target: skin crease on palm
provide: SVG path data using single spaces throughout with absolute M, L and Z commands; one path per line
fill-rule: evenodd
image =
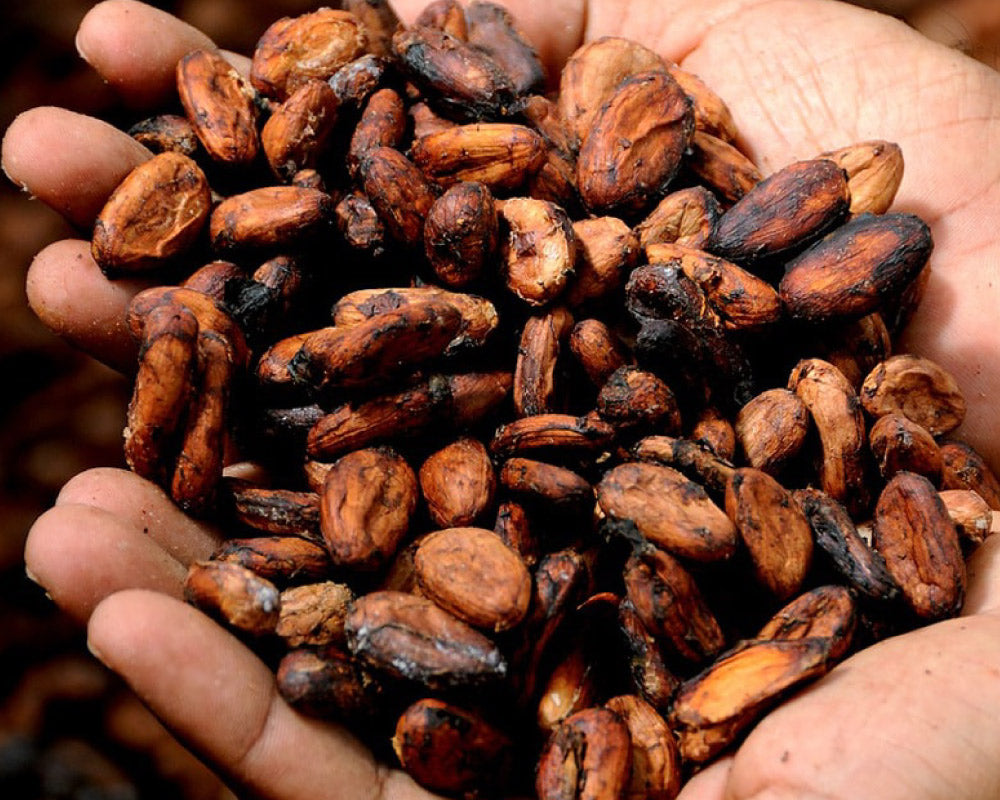
M 884 16 L 825 0 L 634 0 L 627 2 L 508 0 L 509 7 L 553 71 L 581 41 L 608 34 L 633 37 L 698 74 L 729 103 L 747 146 L 766 174 L 796 159 L 870 137 L 897 141 L 906 156 L 906 173 L 895 207 L 918 213 L 931 224 L 936 245 L 928 294 L 909 332 L 906 349 L 938 360 L 955 374 L 969 401 L 969 419 L 960 433 L 1000 467 L 994 398 L 1000 385 L 1000 343 L 992 325 L 1000 278 L 1000 75 Z M 60 605 L 88 626 L 89 644 L 97 656 L 124 677 L 173 730 L 245 796 L 385 800 L 430 797 L 406 776 L 380 767 L 339 727 L 300 717 L 279 700 L 269 671 L 243 645 L 179 600 L 185 564 L 212 551 L 218 534 L 182 516 L 158 489 L 126 472 L 93 470 L 73 479 L 31 531 L 25 555 L 29 571 Z M 981 800 L 1000 796 L 1000 581 L 999 544 L 991 538 L 972 559 L 965 615 L 867 649 L 763 720 L 738 751 L 690 780 L 681 800 L 866 800 Z M 3 165 L 10 178 L 86 230 L 108 193 L 128 170 L 149 155 L 127 137 L 95 121 L 57 109 L 35 109 L 18 118 L 4 137 Z M 45 323 L 82 349 L 124 369 L 134 360 L 134 348 L 122 324 L 123 310 L 142 281 L 110 284 L 99 275 L 83 240 L 57 242 L 38 254 L 28 277 L 28 300 Z M 110 0 L 90 12 L 77 39 L 81 54 L 136 107 L 150 107 L 170 91 L 173 62 L 189 49 L 210 44 L 203 35 L 156 10 L 127 0 Z M 397 3 L 403 20 L 413 19 L 423 2 Z

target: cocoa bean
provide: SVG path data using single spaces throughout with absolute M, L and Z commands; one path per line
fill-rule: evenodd
M 462 288 L 477 281 L 492 264 L 499 247 L 498 221 L 493 197 L 486 184 L 474 182 L 460 182 L 451 187 L 431 205 L 425 222 L 424 235 L 425 252 L 436 276 L 447 286 L 454 289 Z
M 275 632 L 286 641 L 290 647 L 332 645 L 344 646 L 345 642 L 344 627 L 346 616 L 354 595 L 348 586 L 330 581 L 285 589 L 280 596 L 281 608 Z
M 195 162 L 185 155 L 168 151 L 151 158 L 131 171 L 112 193 L 95 221 L 91 250 L 94 259 L 105 274 L 111 276 L 143 272 L 160 266 L 188 250 L 195 242 L 209 217 L 211 198 L 207 179 Z
M 666 195 L 649 214 L 634 230 L 644 251 L 650 244 L 673 243 L 693 248 L 703 249 L 713 233 L 721 213 L 721 209 L 714 195 L 705 187 L 697 186 L 679 190 Z
M 187 601 L 234 629 L 254 635 L 261 636 L 273 633 L 278 622 L 280 610 L 280 593 L 273 584 L 238 564 L 213 561 L 196 561 L 190 565 L 184 585 L 184 596 Z
M 407 531 L 419 497 L 419 490 L 416 475 L 403 458 L 388 448 L 357 450 L 338 460 L 327 473 L 319 505 L 321 531 L 333 563 L 363 570 L 375 569 L 386 563 L 396 551 Z
M 296 17 L 279 19 L 266 30 L 258 42 L 251 65 L 250 79 L 254 87 L 264 95 L 283 101 L 304 83 L 313 79 L 328 80 L 342 67 L 362 55 L 368 43 L 365 26 L 349 11 L 322 9 Z
M 723 511 L 711 501 L 702 487 L 688 480 L 677 471 L 668 467 L 644 463 L 626 463 L 609 470 L 596 487 L 597 500 L 602 510 L 611 518 L 631 523 L 640 534 L 655 545 L 685 558 L 708 562 L 728 559 L 736 552 L 737 529 Z
M 879 470 L 884 478 L 889 479 L 898 472 L 903 470 L 923 475 L 936 484 L 940 479 L 942 463 L 940 449 L 931 434 L 924 428 L 900 414 L 891 413 L 879 418 L 869 432 L 869 442 Z
M 623 81 L 594 117 L 593 125 L 582 139 L 577 162 L 577 183 L 584 204 L 594 213 L 612 213 L 635 214 L 647 209 L 662 196 L 678 170 L 683 153 L 690 143 L 695 126 L 691 101 L 676 82 L 666 72 L 652 71 L 635 74 Z
M 941 489 L 970 489 L 976 492 L 995 510 L 1000 510 L 1000 482 L 983 457 L 968 444 L 956 441 L 949 441 L 941 444 L 942 470 Z
M 843 225 L 788 263 L 778 291 L 792 318 L 815 322 L 862 316 L 876 310 L 888 299 L 902 292 L 924 268 L 932 248 L 931 234 L 925 222 L 910 214 L 894 213 L 877 216 L 863 213 Z M 832 259 L 839 265 L 834 272 L 827 268 Z
M 463 437 L 430 455 L 421 466 L 419 472 L 419 483 L 431 517 L 436 524 L 444 528 L 463 527 L 473 524 L 491 510 L 496 490 L 496 476 L 488 451 L 482 443 L 470 437 Z
M 513 745 L 509 737 L 475 713 L 436 699 L 428 698 L 417 701 L 406 709 L 397 722 L 392 745 L 401 765 L 417 782 L 434 791 L 447 792 L 464 792 L 484 784 L 496 787 L 503 785 L 508 778 Z
M 880 140 L 874 140 L 854 144 L 835 150 L 822 153 L 819 157 L 829 159 L 847 172 L 850 195 L 850 212 L 854 214 L 869 213 L 880 214 L 889 211 L 903 176 L 903 153 L 897 144 Z
M 283 699 L 296 709 L 314 716 L 358 722 L 367 721 L 378 708 L 384 690 L 381 683 L 374 674 L 337 646 L 326 646 L 319 648 L 302 648 L 290 650 L 281 660 L 276 671 L 276 686 Z
M 448 32 L 426 26 L 398 32 L 393 39 L 393 48 L 402 68 L 409 78 L 426 90 L 428 98 L 446 115 L 469 119 L 504 116 L 512 112 L 515 104 L 516 90 L 511 80 L 498 64 L 485 54 Z
M 669 643 L 673 650 L 691 661 L 700 662 L 717 654 L 725 645 L 724 635 L 717 621 L 705 602 L 692 577 L 676 560 L 662 551 L 650 548 L 633 553 L 625 567 L 624 578 L 627 595 L 632 607 L 648 631 L 654 636 Z
M 801 489 L 793 492 L 793 498 L 806 516 L 814 533 L 815 542 L 826 556 L 840 577 L 846 581 L 848 586 L 860 594 L 873 599 L 883 601 L 892 601 L 899 595 L 899 587 L 888 571 L 884 560 L 880 554 L 872 549 L 865 538 L 861 536 L 845 507 L 828 495 L 816 489 Z
M 379 591 L 357 598 L 344 623 L 349 649 L 365 663 L 394 677 L 417 682 L 435 690 L 461 686 L 479 685 L 499 680 L 506 674 L 507 665 L 499 651 L 492 642 L 427 599 L 394 591 Z
M 323 579 L 328 575 L 331 565 L 327 552 L 320 544 L 297 536 L 262 536 L 250 538 L 227 539 L 211 556 L 213 560 L 239 564 L 278 585 L 309 583 Z
M 597 707 L 581 711 L 569 717 L 554 730 L 544 747 L 538 766 L 535 787 L 539 800 L 606 800 L 621 797 L 628 782 L 631 759 L 629 729 L 617 714 L 606 708 Z
M 813 540 L 808 520 L 793 502 L 790 494 L 767 473 L 753 468 L 740 468 L 734 473 L 726 493 L 726 512 L 735 524 L 750 555 L 757 579 L 780 599 L 786 600 L 801 589 L 812 560 Z
M 899 472 L 889 482 L 879 497 L 875 510 L 873 546 L 883 557 L 889 572 L 900 586 L 903 598 L 918 618 L 937 619 L 957 613 L 965 597 L 966 571 L 955 525 L 930 481 L 913 473 Z
M 435 200 L 434 191 L 416 166 L 397 150 L 381 146 L 368 152 L 360 168 L 364 183 L 364 190 L 376 212 L 390 234 L 408 247 L 416 247 L 422 243 L 424 221 Z
M 830 641 L 822 637 L 809 637 L 804 639 L 765 641 L 748 645 L 723 656 L 701 673 L 682 684 L 677 693 L 670 718 L 671 727 L 679 737 L 680 751 L 685 760 L 703 764 L 730 744 L 786 692 L 806 681 L 814 679 L 825 673 L 829 667 Z
M 750 159 L 730 143 L 703 131 L 695 130 L 691 142 L 691 155 L 687 162 L 687 166 L 696 177 L 717 194 L 728 208 L 738 202 L 763 180 L 760 170 Z
M 483 0 L 476 0 L 465 7 L 468 24 L 468 41 L 473 47 L 482 51 L 497 63 L 510 80 L 517 94 L 521 95 L 542 89 L 545 81 L 545 71 L 537 52 L 517 26 L 513 16 L 501 5 Z
M 370 96 L 352 135 L 347 156 L 347 165 L 349 173 L 356 180 L 361 173 L 363 163 L 371 151 L 380 146 L 395 148 L 400 145 L 406 128 L 405 108 L 402 98 L 392 88 L 384 88 L 375 92 Z
M 562 209 L 549 202 L 527 198 L 513 198 L 503 203 L 499 213 L 502 222 L 501 239 L 502 257 L 505 264 L 505 276 L 507 287 L 516 295 L 530 305 L 541 306 L 551 302 L 564 291 L 575 269 L 577 248 L 577 240 L 568 216 Z
M 261 145 L 257 124 L 257 113 L 253 90 L 239 73 L 221 54 L 205 50 L 194 50 L 179 60 L 176 69 L 178 95 L 186 114 L 205 150 L 215 160 L 231 166 L 247 166 L 255 160 Z
M 655 708 L 663 710 L 669 708 L 671 699 L 680 682 L 667 665 L 658 643 L 643 623 L 630 601 L 625 597 L 619 607 L 619 626 L 625 641 L 629 657 L 629 669 L 633 684 L 637 692 Z
M 680 755 L 674 735 L 664 720 L 651 705 L 635 695 L 621 695 L 612 698 L 605 703 L 605 707 L 613 711 L 624 720 L 629 732 L 631 755 L 630 778 L 623 797 L 627 800 L 673 800 L 681 790 L 682 776 Z
M 944 369 L 928 359 L 908 354 L 902 354 L 891 357 L 876 367 L 865 379 L 860 392 L 861 401 L 866 411 L 876 418 L 892 412 L 898 412 L 933 436 L 939 436 L 950 432 L 959 426 L 965 417 L 966 402 L 954 378 Z
M 786 389 L 779 388 L 767 391 L 757 396 L 740 410 L 735 421 L 735 431 L 745 458 L 751 466 L 773 475 L 779 474 L 785 465 L 797 456 L 804 446 L 810 427 L 810 419 L 807 407 L 796 394 Z
M 337 121 L 339 101 L 333 89 L 325 81 L 313 80 L 302 85 L 274 110 L 261 131 L 261 144 L 273 172 L 278 178 L 290 181 L 299 171 L 316 166 L 328 138 L 332 132 Z
M 557 307 L 544 314 L 532 316 L 524 323 L 515 368 L 512 397 L 516 413 L 520 416 L 530 416 L 558 412 L 557 377 L 557 368 L 562 347 L 574 324 L 573 316 L 565 308 Z
M 592 128 L 597 114 L 623 80 L 638 73 L 653 70 L 666 70 L 666 63 L 655 52 L 638 43 L 624 38 L 607 36 L 584 44 L 569 57 L 561 73 L 558 100 L 558 107 L 571 135 L 574 150 Z
M 515 627 L 527 614 L 531 589 L 531 579 L 526 567 L 516 552 L 507 547 L 494 532 L 478 528 L 450 528 L 430 534 L 423 538 L 414 556 L 414 565 L 418 582 L 423 593 L 443 608 L 474 627 L 499 632 Z
M 806 592 L 793 600 L 775 614 L 760 630 L 755 638 L 766 640 L 798 640 L 810 637 L 826 638 L 830 643 L 829 658 L 838 660 L 849 650 L 856 625 L 856 608 L 850 592 L 842 586 L 826 585 Z
M 199 148 L 199 140 L 192 125 L 185 116 L 174 114 L 159 114 L 141 121 L 130 127 L 127 133 L 152 152 L 156 154 L 169 151 L 194 158 Z
M 263 187 L 230 197 L 215 207 L 210 217 L 209 232 L 213 247 L 220 252 L 249 248 L 271 248 L 292 246 L 313 239 L 329 228 L 335 206 L 331 197 L 322 191 L 294 186 Z

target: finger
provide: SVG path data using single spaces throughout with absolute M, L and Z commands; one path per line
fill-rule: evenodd
M 728 780 L 729 772 L 732 766 L 732 757 L 722 757 L 715 761 L 709 766 L 696 774 L 686 782 L 676 800 L 722 800 L 726 797 L 725 791 Z
M 962 613 L 966 615 L 985 613 L 1000 613 L 1000 535 L 995 534 L 990 536 L 975 550 L 967 561 L 968 589 Z
M 191 747 L 243 789 L 274 800 L 327 797 L 342 800 L 428 800 L 432 797 L 400 773 L 389 773 L 376 764 L 370 752 L 340 727 L 296 714 L 277 694 L 272 674 L 262 662 L 232 636 L 192 607 L 162 595 L 145 591 L 125 591 L 109 597 L 96 609 L 89 624 L 89 645 L 97 657 L 122 676 L 159 717 Z
M 51 509 L 36 520 L 29 533 L 25 548 L 25 564 L 30 577 L 45 588 L 54 602 L 76 619 L 84 623 L 100 601 L 110 594 L 123 589 L 141 587 L 180 598 L 187 569 L 153 540 L 111 512 L 90 506 L 64 504 Z
M 128 372 L 134 370 L 139 347 L 126 326 L 126 313 L 129 303 L 136 293 L 152 284 L 149 280 L 125 279 L 110 281 L 101 272 L 91 255 L 89 242 L 77 240 L 63 240 L 48 246 L 35 257 L 29 269 L 26 285 L 27 296 L 31 308 L 45 325 L 77 347 L 120 371 Z
M 537 50 L 550 76 L 557 76 L 567 58 L 583 41 L 586 1 L 582 0 L 550 0 L 542 4 L 534 0 L 508 0 L 503 4 L 512 15 L 518 27 Z M 394 0 L 393 5 L 403 22 L 410 25 L 427 4 L 426 0 Z
M 183 566 L 195 560 L 208 557 L 220 543 L 221 537 L 214 529 L 185 515 L 159 487 L 127 470 L 108 468 L 96 468 L 81 473 L 70 480 L 59 493 L 55 506 L 90 506 L 108 512 L 126 526 L 155 542 Z
M 115 88 L 125 101 L 134 106 L 151 107 L 169 98 L 175 91 L 175 68 L 179 59 L 194 49 L 216 50 L 216 46 L 206 35 L 170 14 L 134 0 L 106 0 L 94 7 L 84 18 L 77 33 L 76 46 L 82 57 L 98 71 L 107 82 Z
M 40 107 L 22 113 L 11 124 L 4 137 L 2 149 L 3 169 L 11 180 L 60 213 L 79 228 L 88 231 L 110 194 L 131 170 L 151 157 L 151 152 L 127 134 L 100 120 L 56 107 Z

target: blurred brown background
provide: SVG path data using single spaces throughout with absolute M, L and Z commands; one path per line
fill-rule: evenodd
M 40 202 L 30 200 L 5 179 L 0 184 L 0 374 L 5 376 L 0 397 L 0 769 L 0 797 L 8 800 L 34 798 L 127 799 L 134 798 L 185 798 L 207 800 L 229 796 L 207 769 L 177 745 L 125 687 L 86 653 L 84 632 L 61 614 L 25 576 L 22 555 L 25 537 L 34 519 L 51 506 L 62 483 L 90 466 L 122 464 L 121 437 L 129 388 L 120 376 L 69 348 L 38 323 L 26 304 L 23 279 L 33 254 L 52 240 L 80 235 Z M 77 25 L 94 2 L 87 0 L 37 0 L 0 5 L 0 130 L 4 130 L 18 113 L 36 105 L 60 105 L 128 126 L 140 117 L 123 107 L 77 55 L 73 42 Z M 229 0 L 153 3 L 203 28 L 225 48 L 248 52 L 270 21 L 317 5 L 309 0 L 270 0 L 266 4 Z
M 6 376 L 0 398 L 0 778 L 0 798 L 115 798 L 220 798 L 229 796 L 203 766 L 178 746 L 125 687 L 87 655 L 82 630 L 59 613 L 39 588 L 25 578 L 22 558 L 23 542 L 34 519 L 51 505 L 61 485 L 74 474 L 93 465 L 121 465 L 121 433 L 128 388 L 123 378 L 62 344 L 35 320 L 24 298 L 24 277 L 32 255 L 48 242 L 77 234 L 42 204 L 30 201 L 6 181 L 0 181 L 0 375 Z M 94 3 L 87 0 L 44 0 L 0 5 L 0 129 L 5 130 L 16 114 L 35 105 L 56 104 L 128 126 L 139 117 L 123 107 L 77 56 L 72 40 L 79 21 Z M 996 0 L 866 0 L 862 4 L 911 13 L 914 25 L 996 67 L 1000 61 L 1000 3 Z M 206 30 L 223 47 L 247 53 L 269 22 L 282 15 L 299 13 L 320 3 L 303 0 L 180 0 L 154 3 Z

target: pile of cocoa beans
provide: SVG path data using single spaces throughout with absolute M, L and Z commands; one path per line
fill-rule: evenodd
M 96 220 L 92 253 L 108 276 L 163 276 L 130 304 L 129 325 L 142 346 L 124 440 L 130 468 L 164 487 L 184 510 L 215 522 L 232 537 L 187 575 L 188 600 L 230 628 L 275 668 L 281 694 L 302 712 L 344 721 L 381 756 L 436 792 L 494 796 L 535 791 L 539 798 L 672 798 L 687 776 L 736 743 L 773 704 L 872 642 L 957 613 L 964 598 L 967 554 L 991 532 L 1000 486 L 976 451 L 946 437 L 962 423 L 966 403 L 952 377 L 936 363 L 892 350 L 926 283 L 932 239 L 921 218 L 889 210 L 904 171 L 900 148 L 885 140 L 850 144 L 763 176 L 743 150 L 728 106 L 698 78 L 633 41 L 607 37 L 583 45 L 552 77 L 507 12 L 493 2 L 437 0 L 405 28 L 383 0 L 348 0 L 344 8 L 275 21 L 259 41 L 247 78 L 214 51 L 192 51 L 177 64 L 178 105 L 130 130 L 155 154 L 124 179 Z M 240 458 L 257 464 L 239 478 L 222 467 Z

